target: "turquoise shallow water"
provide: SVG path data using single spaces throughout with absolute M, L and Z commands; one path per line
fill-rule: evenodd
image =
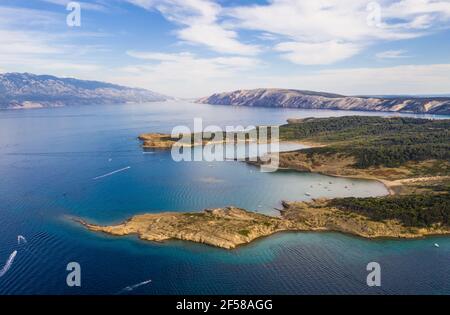
M 313 197 L 358 196 L 383 195 L 387 190 L 377 182 L 334 178 L 294 172 L 260 173 L 256 168 L 240 162 L 173 162 L 169 152 L 143 153 L 135 136 L 143 132 L 170 132 L 175 125 L 192 125 L 193 117 L 202 117 L 206 124 L 222 125 L 283 124 L 287 118 L 299 117 L 364 114 L 334 111 L 311 111 L 196 105 L 182 102 L 142 105 L 78 107 L 24 111 L 0 111 L 0 269 L 14 250 L 19 251 L 9 270 L 0 280 L 0 294 L 258 294 L 367 293 L 380 294 L 417 293 L 450 294 L 450 241 L 448 237 L 409 241 L 370 241 L 334 233 L 281 233 L 232 251 L 227 251 L 189 242 L 173 241 L 161 244 L 140 241 L 133 237 L 116 238 L 90 232 L 67 220 L 67 216 L 75 216 L 106 224 L 118 222 L 138 213 L 168 211 L 199 211 L 205 208 L 233 205 L 269 214 L 277 214 L 273 209 L 282 200 L 306 200 Z M 66 287 L 66 264 L 73 260 L 82 265 L 82 287 L 75 289 Z M 366 264 L 373 260 L 382 265 L 382 288 L 366 287 Z M 153 281 L 130 292 L 121 289 L 150 279 Z M 131 167 L 121 172 L 96 180 L 92 178 L 126 167 Z M 17 245 L 17 235 L 24 235 L 28 243 Z

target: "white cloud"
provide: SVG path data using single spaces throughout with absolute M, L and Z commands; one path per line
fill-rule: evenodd
M 51 43 L 49 36 L 47 34 L 31 30 L 54 25 L 58 15 L 38 10 L 7 7 L 0 7 L 0 63 L 7 67 L 6 61 L 14 59 L 19 60 L 21 56 L 26 56 L 62 53 L 62 49 Z
M 9 29 L 25 28 L 26 27 L 31 28 L 54 25 L 57 21 L 59 15 L 57 14 L 45 11 L 32 9 L 11 7 L 5 6 L 0 6 L 0 28 L 11 28 Z
M 326 70 L 307 75 L 292 77 L 290 82 L 280 82 L 288 87 L 297 84 L 308 89 L 318 89 L 351 95 L 398 94 L 430 94 L 449 93 L 450 81 L 450 64 L 433 64 L 429 65 L 407 65 L 379 68 L 362 68 L 346 69 Z
M 414 38 L 425 35 L 442 28 L 448 28 L 450 19 L 450 2 L 446 0 L 403 0 L 395 1 L 387 0 L 379 1 L 380 6 L 367 6 L 372 1 L 350 0 L 326 0 L 308 1 L 286 0 L 272 0 L 265 4 L 248 6 L 244 5 L 235 7 L 225 11 L 228 18 L 234 20 L 235 28 L 250 30 L 278 35 L 282 43 L 276 46 L 276 50 L 283 52 L 283 56 L 293 62 L 300 64 L 329 64 L 351 57 L 375 42 Z M 370 16 L 376 16 L 378 7 L 380 22 L 373 25 L 367 21 Z M 325 49 L 329 48 L 335 52 L 323 52 L 321 46 Z
M 79 33 L 69 34 L 65 31 L 51 33 L 45 30 L 49 28 L 55 29 L 65 21 L 65 11 L 59 14 L 41 10 L 0 6 L 0 67 L 2 71 L 17 72 L 33 72 L 46 74 L 65 75 L 85 77 L 98 71 L 102 67 L 93 62 L 86 60 L 85 56 L 89 56 L 93 51 L 97 52 L 105 48 L 97 45 L 86 45 L 78 46 L 74 45 L 71 39 L 82 36 L 89 37 L 100 36 L 100 33 Z
M 0 29 L 0 55 L 4 55 L 8 54 L 15 55 L 24 54 L 28 55 L 33 54 L 52 54 L 56 53 L 61 52 L 61 50 L 51 45 L 43 38 L 41 33 L 33 32 L 13 31 Z
M 204 45 L 219 53 L 247 55 L 255 55 L 259 50 L 257 47 L 240 43 L 237 39 L 237 34 L 233 31 L 227 30 L 216 24 L 209 24 L 198 23 L 190 25 L 189 27 L 183 29 L 178 32 L 179 38 L 185 41 Z
M 136 58 L 139 63 L 116 69 L 107 74 L 107 79 L 117 83 L 128 85 L 133 85 L 157 91 L 169 95 L 181 97 L 196 97 L 205 95 L 222 89 L 239 78 L 244 78 L 250 76 L 251 72 L 262 64 L 258 59 L 240 56 L 228 56 L 209 58 L 199 57 L 191 53 L 185 52 L 173 54 L 154 52 L 128 51 L 127 54 L 132 57 Z
M 269 32 L 286 36 L 299 41 L 326 41 L 330 40 L 355 41 L 364 41 L 376 39 L 399 39 L 423 35 L 416 32 L 415 28 L 431 28 L 445 25 L 450 20 L 450 2 L 446 0 L 400 0 L 394 2 L 390 0 L 378 1 L 380 5 L 380 23 L 379 27 L 368 24 L 368 18 L 376 12 L 368 4 L 374 1 L 348 0 L 330 0 L 308 1 L 286 0 L 271 0 L 268 4 L 255 6 L 241 6 L 228 10 L 227 14 L 239 23 L 237 27 Z M 388 19 L 404 19 L 400 22 L 393 22 Z
M 270 87 L 288 88 L 332 92 L 348 95 L 403 94 L 428 94 L 449 93 L 450 79 L 450 64 L 410 65 L 374 68 L 352 68 L 325 70 L 303 72 L 298 74 L 291 74 L 275 75 L 260 61 L 246 57 L 230 57 L 204 58 L 188 53 L 171 54 L 148 52 L 139 52 L 129 51 L 128 54 L 143 62 L 138 64 L 101 73 L 106 79 L 121 84 L 130 85 L 130 81 L 137 86 L 158 91 L 173 96 L 194 98 L 224 91 Z
M 4 54 L 0 53 L 0 67 L 2 67 L 4 72 L 33 72 L 45 74 L 51 74 L 67 76 L 72 76 L 77 75 L 84 78 L 87 75 L 95 75 L 103 67 L 95 63 L 85 61 L 71 58 L 66 58 L 62 55 L 58 54 L 47 55 L 35 54 Z
M 370 68 L 362 68 L 323 70 L 296 75 L 276 76 L 270 75 L 247 78 L 247 82 L 239 82 L 243 85 L 239 88 L 275 87 L 312 90 L 338 93 L 346 95 L 376 95 L 401 94 L 405 95 L 422 94 L 448 94 L 450 85 L 450 64 L 430 64 L 428 65 L 406 65 L 390 67 Z M 236 89 L 233 86 L 230 90 Z
M 246 55 L 254 55 L 264 50 L 256 45 L 243 43 L 239 40 L 238 30 L 250 30 L 255 32 L 254 37 L 260 41 L 279 41 L 274 50 L 282 52 L 282 57 L 298 64 L 314 65 L 334 63 L 351 57 L 378 41 L 387 41 L 412 38 L 426 35 L 440 29 L 449 27 L 450 15 L 450 0 L 380 0 L 376 2 L 369 0 L 317 0 L 313 1 L 287 0 L 270 0 L 263 4 L 248 4 L 223 7 L 217 1 L 207 0 L 126 0 L 148 10 L 158 10 L 168 19 L 181 27 L 176 33 L 180 40 L 191 43 L 203 45 L 217 52 Z M 370 17 L 381 18 L 374 26 L 367 21 Z
M 175 62 L 183 58 L 189 58 L 189 59 L 193 58 L 193 54 L 187 52 L 185 53 L 172 54 L 168 53 L 153 52 L 131 51 L 127 51 L 126 53 L 130 56 L 138 59 L 156 61 L 173 61 Z
M 232 8 L 226 12 L 231 18 L 236 19 L 237 27 L 259 31 L 268 32 L 307 42 L 316 41 L 342 40 L 357 39 L 366 35 L 368 31 L 369 27 L 366 22 L 367 13 L 365 10 L 365 5 L 363 1 L 351 1 L 347 0 L 331 1 L 310 1 L 274 0 L 267 4 L 254 6 L 243 6 Z
M 407 51 L 403 50 L 387 50 L 389 51 L 385 51 L 377 53 L 376 56 L 379 59 L 392 59 L 405 58 L 410 57 L 407 55 Z
M 256 36 L 258 37 L 258 38 L 265 41 L 273 41 L 278 40 L 278 37 L 276 35 L 269 33 L 262 33 Z
M 190 66 L 199 65 L 213 65 L 219 67 L 227 66 L 228 67 L 240 67 L 241 69 L 250 68 L 254 67 L 260 64 L 259 60 L 247 57 L 235 57 L 229 56 L 225 57 L 205 58 L 200 58 L 189 52 L 185 52 L 173 54 L 168 53 L 152 52 L 128 51 L 127 52 L 128 55 L 135 58 L 145 60 L 157 61 L 161 63 L 176 63 Z M 190 72 L 194 69 L 189 69 Z M 226 71 L 228 69 L 221 69 Z
M 203 45 L 216 52 L 228 54 L 251 55 L 257 54 L 260 50 L 256 45 L 245 44 L 239 41 L 237 32 L 226 28 L 219 23 L 219 17 L 222 12 L 222 7 L 213 1 L 207 0 L 126 0 L 129 2 L 149 10 L 154 9 L 160 11 L 168 20 L 182 26 L 176 33 L 181 40 L 190 43 Z
M 286 59 L 294 63 L 306 65 L 322 65 L 331 64 L 341 60 L 346 59 L 358 53 L 362 48 L 362 47 L 352 43 L 344 43 L 336 41 L 327 41 L 329 42 L 313 43 L 291 42 L 284 42 L 275 46 L 275 51 L 283 52 L 282 56 Z
M 388 17 L 411 19 L 411 17 L 419 17 L 424 16 L 431 15 L 433 20 L 437 22 L 441 22 L 445 23 L 450 17 L 450 4 L 448 0 L 411 0 L 389 1 L 384 0 L 386 3 L 383 14 Z

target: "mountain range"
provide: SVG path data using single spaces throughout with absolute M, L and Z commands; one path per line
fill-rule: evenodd
M 139 103 L 161 101 L 171 99 L 168 97 L 145 89 L 131 88 L 104 82 L 80 80 L 71 78 L 60 78 L 48 75 L 38 75 L 27 73 L 6 73 L 0 75 L 0 109 L 18 109 L 31 108 L 54 107 L 77 105 L 108 104 L 131 103 Z
M 0 75 L 0 109 L 18 109 L 67 106 L 78 105 L 140 103 L 165 101 L 173 98 L 144 89 L 127 87 L 104 82 L 80 80 L 72 78 L 60 78 L 49 75 L 38 75 L 27 73 L 6 73 Z M 218 93 L 198 100 L 195 102 L 215 105 L 252 106 L 284 108 L 347 110 L 399 112 L 425 114 L 450 115 L 450 96 L 347 96 L 338 94 L 290 89 L 273 89 L 236 90 L 232 92 Z
M 348 96 L 328 93 L 287 89 L 255 89 L 253 90 L 239 90 L 231 92 L 219 93 L 197 100 L 197 103 L 202 103 L 216 105 L 251 106 L 289 108 L 314 109 L 350 110 L 369 111 L 376 111 L 399 112 L 425 114 L 450 115 L 450 97 L 433 97 L 395 96 L 384 97 Z

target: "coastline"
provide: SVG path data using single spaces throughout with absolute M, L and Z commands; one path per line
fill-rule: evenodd
M 200 142 L 196 142 L 195 134 L 186 134 L 182 137 L 176 138 L 172 138 L 170 134 L 156 133 L 146 133 L 138 136 L 138 138 L 142 143 L 142 149 L 156 149 L 169 150 L 173 148 L 192 148 L 200 146 L 214 145 L 227 144 L 228 139 L 225 138 L 222 140 L 213 141 L 212 139 L 202 138 Z M 241 144 L 243 143 L 248 144 L 253 143 L 260 144 L 267 143 L 269 142 L 244 138 L 246 139 L 233 139 L 233 144 Z M 189 138 L 189 142 L 185 141 L 188 136 Z M 288 142 L 294 142 L 293 140 Z
M 298 172 L 306 172 L 318 174 L 332 177 L 341 178 L 356 179 L 371 180 L 379 182 L 384 185 L 388 192 L 388 195 L 395 195 L 398 193 L 392 188 L 400 186 L 397 181 L 391 181 L 377 177 L 368 175 L 360 175 L 362 174 L 354 175 L 347 175 L 316 171 L 300 170 L 295 168 L 289 167 L 279 167 L 278 170 L 286 170 Z M 280 144 L 283 143 L 294 143 L 306 146 L 304 148 L 299 150 L 285 151 L 279 153 L 292 153 L 306 149 L 326 147 L 327 144 L 311 141 L 295 140 L 280 140 Z M 261 166 L 261 163 L 255 162 L 246 161 L 246 163 L 257 166 Z M 412 180 L 413 178 L 409 178 Z
M 280 211 L 282 217 L 273 217 L 233 207 L 206 209 L 202 212 L 168 212 L 143 214 L 134 216 L 119 224 L 107 226 L 92 224 L 82 219 L 76 218 L 70 219 L 93 232 L 99 232 L 114 236 L 136 235 L 141 240 L 161 243 L 172 240 L 178 240 L 194 242 L 229 250 L 244 246 L 260 239 L 284 232 L 293 232 L 297 233 L 308 232 L 320 233 L 329 232 L 339 233 L 371 240 L 387 239 L 396 240 L 418 239 L 435 236 L 450 236 L 450 228 L 418 228 L 404 227 L 400 222 L 393 220 L 382 222 L 374 221 L 360 215 L 349 215 L 337 209 L 329 208 L 324 204 L 325 200 L 316 200 L 309 202 L 283 202 L 284 209 Z
M 311 171 L 311 173 L 314 173 L 332 177 L 342 178 L 357 179 L 372 180 L 377 181 L 381 183 L 385 186 L 391 196 L 397 193 L 391 188 L 399 185 L 394 181 L 390 181 L 376 177 L 367 175 L 348 175 L 336 174 L 324 172 L 317 172 Z M 164 137 L 168 137 L 168 135 L 154 133 L 156 134 L 143 134 L 138 137 L 139 140 L 143 141 L 142 147 L 145 149 L 169 149 L 173 146 L 193 147 L 201 145 L 205 145 L 205 143 L 187 144 L 175 144 L 167 140 L 163 140 L 159 143 L 152 145 L 146 145 L 146 135 L 154 136 L 160 139 Z M 302 150 L 312 148 L 318 148 L 327 146 L 327 144 L 312 141 L 294 140 L 280 140 L 280 144 L 297 144 L 305 146 L 305 148 L 299 149 Z M 280 170 L 290 170 L 300 172 L 306 172 L 303 170 L 299 170 L 294 168 L 288 167 L 279 167 Z M 213 142 L 210 141 L 206 143 L 206 145 L 215 144 L 223 144 L 224 142 L 217 141 Z M 291 150 L 289 151 L 284 151 L 279 153 L 290 153 L 295 152 L 300 150 Z M 261 165 L 260 163 L 247 161 L 248 164 Z M 245 141 L 246 143 L 249 141 Z
M 108 226 L 95 225 L 79 219 L 75 220 L 91 231 L 120 236 L 134 234 L 138 235 L 140 239 L 160 242 L 172 239 L 191 241 L 228 249 L 247 244 L 257 239 L 281 232 L 293 231 L 298 232 L 337 232 L 369 239 L 387 238 L 392 239 L 415 239 L 429 236 L 450 235 L 450 228 L 443 217 L 438 221 L 407 221 L 398 214 L 384 217 L 354 209 L 359 205 L 351 204 L 347 206 L 335 202 L 343 198 L 316 199 L 306 202 L 284 201 L 280 217 L 269 216 L 231 206 L 217 209 L 206 209 L 202 212 L 186 213 L 170 212 L 142 214 L 134 216 L 120 224 Z M 438 176 L 443 173 L 434 167 L 442 162 L 438 160 L 408 161 L 395 167 L 377 166 L 357 167 L 356 159 L 353 155 L 339 151 L 303 151 L 309 149 L 329 146 L 320 142 L 295 140 L 281 140 L 280 143 L 296 143 L 307 147 L 302 149 L 279 153 L 279 169 L 321 174 L 332 177 L 372 180 L 382 183 L 388 192 L 385 197 L 371 198 L 382 202 L 395 200 L 417 194 L 432 193 L 434 185 L 445 184 L 450 176 Z M 171 149 L 178 140 L 163 134 L 144 134 L 138 137 L 143 142 L 143 148 Z M 245 161 L 250 165 L 261 166 L 265 163 L 259 161 Z M 187 143 L 187 145 L 208 145 L 208 139 L 202 139 L 202 143 Z M 376 203 L 380 206 L 374 210 L 384 211 L 385 205 Z M 409 210 L 417 211 L 416 206 L 411 206 Z M 444 169 L 449 164 L 444 161 Z M 432 200 L 440 200 L 432 195 Z
M 423 228 L 405 227 L 397 220 L 375 221 L 361 215 L 349 214 L 335 208 L 328 207 L 325 203 L 332 199 L 314 199 L 308 202 L 282 201 L 283 209 L 275 209 L 280 212 L 280 216 L 270 216 L 230 206 L 224 208 L 206 209 L 201 212 L 172 212 L 150 213 L 133 216 L 119 224 L 111 225 L 100 225 L 92 224 L 82 219 L 74 218 L 73 220 L 91 231 L 104 233 L 115 236 L 136 235 L 142 240 L 146 241 L 163 242 L 175 239 L 200 243 L 229 250 L 248 244 L 259 239 L 283 232 L 334 232 L 369 239 L 416 239 L 433 236 L 445 236 L 450 235 L 450 228 Z M 307 171 L 333 177 L 373 180 L 380 182 L 386 187 L 390 197 L 398 194 L 394 187 L 405 186 L 404 182 L 425 181 L 450 177 L 433 177 L 409 178 L 392 181 L 375 177 L 371 175 L 346 175 L 321 172 Z M 290 167 L 286 167 L 282 169 L 298 172 L 308 172 Z M 312 147 L 325 146 L 308 141 L 308 148 Z M 268 228 L 266 220 L 270 221 L 275 225 Z M 195 220 L 186 222 L 185 216 L 189 216 Z M 250 231 L 246 221 L 252 220 Z M 241 231 L 249 231 L 248 235 L 243 235 Z M 306 142 L 298 141 L 296 143 L 306 145 Z M 258 163 L 246 161 L 246 163 L 258 165 Z M 297 151 L 283 152 L 285 153 L 298 152 Z M 214 229 L 209 228 L 214 225 Z

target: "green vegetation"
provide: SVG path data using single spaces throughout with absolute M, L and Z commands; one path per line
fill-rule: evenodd
M 250 231 L 246 229 L 242 229 L 244 230 L 239 230 L 238 233 L 246 237 L 248 237 L 250 233 Z
M 348 215 L 359 214 L 376 221 L 397 219 L 406 227 L 431 227 L 436 224 L 450 228 L 450 181 L 446 176 L 450 175 L 450 120 L 433 120 L 398 117 L 388 118 L 376 117 L 351 116 L 319 119 L 311 118 L 299 120 L 290 120 L 288 124 L 281 127 L 280 134 L 282 140 L 300 140 L 321 143 L 326 146 L 302 150 L 294 154 L 286 154 L 286 160 L 293 165 L 298 161 L 310 161 L 312 165 L 349 158 L 350 163 L 354 163 L 350 167 L 363 173 L 371 174 L 369 168 L 379 170 L 376 176 L 380 178 L 401 177 L 405 178 L 430 177 L 423 182 L 408 182 L 402 185 L 401 195 L 373 198 L 340 198 L 327 201 L 328 206 L 340 209 Z M 442 178 L 430 179 L 437 176 Z
M 375 198 L 348 198 L 334 199 L 329 201 L 329 205 L 348 212 L 358 213 L 377 221 L 381 221 L 391 219 L 398 219 L 404 226 L 413 227 L 429 227 L 435 224 L 439 223 L 450 228 L 450 194 L 445 193 L 443 194 L 429 194 L 413 195 L 395 196 Z
M 398 117 L 391 118 L 356 116 L 317 119 L 312 118 L 296 121 L 281 127 L 280 136 L 282 140 L 306 140 L 329 144 L 325 147 L 308 149 L 303 151 L 308 154 L 342 154 L 355 157 L 356 161 L 355 167 L 364 168 L 374 166 L 397 167 L 409 161 L 442 160 L 450 161 L 450 120 L 433 120 Z

